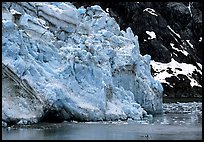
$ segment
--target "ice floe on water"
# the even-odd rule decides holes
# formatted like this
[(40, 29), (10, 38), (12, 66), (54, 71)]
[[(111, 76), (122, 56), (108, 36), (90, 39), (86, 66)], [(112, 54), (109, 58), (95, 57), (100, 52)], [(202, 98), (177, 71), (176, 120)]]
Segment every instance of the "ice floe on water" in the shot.
[(202, 113), (202, 102), (190, 102), (184, 103), (179, 102), (175, 103), (164, 103), (163, 105), (164, 109), (164, 113), (192, 113), (190, 114), (195, 113)]

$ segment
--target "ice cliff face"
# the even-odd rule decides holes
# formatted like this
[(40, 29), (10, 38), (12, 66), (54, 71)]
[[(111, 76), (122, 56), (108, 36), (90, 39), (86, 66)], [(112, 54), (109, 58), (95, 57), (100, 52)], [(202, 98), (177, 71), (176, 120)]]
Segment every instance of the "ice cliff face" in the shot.
[(99, 5), (108, 12), (115, 18), (121, 29), (125, 30), (127, 27), (131, 27), (133, 33), (137, 35), (140, 46), (140, 55), (150, 54), (151, 58), (150, 64), (152, 67), (152, 74), (154, 78), (160, 81), (164, 89), (163, 93), (164, 98), (202, 98), (202, 65), (203, 61), (202, 54), (203, 45), (202, 36), (202, 2), (139, 2), (86, 2), (82, 1), (80, 2), (72, 2), (79, 8), (82, 4), (85, 8), (91, 5)]
[(121, 31), (116, 21), (107, 14), (101, 7), (96, 5), (86, 8), (81, 7), (77, 9), (75, 6), (69, 3), (47, 3), (23, 2), (9, 3), (3, 3), (2, 14), (2, 79), (3, 83), (2, 98), (2, 119), (4, 122), (11, 123), (25, 124), (29, 122), (33, 123), (38, 121), (67, 120), (92, 121), (105, 120), (125, 120), (129, 118), (136, 119), (141, 119), (148, 114), (162, 113), (163, 108), (162, 103), (162, 97), (163, 89), (160, 83), (151, 76), (150, 69), (150, 62), (151, 56), (147, 55), (143, 56), (140, 54), (137, 36), (133, 34), (130, 27), (125, 31)]

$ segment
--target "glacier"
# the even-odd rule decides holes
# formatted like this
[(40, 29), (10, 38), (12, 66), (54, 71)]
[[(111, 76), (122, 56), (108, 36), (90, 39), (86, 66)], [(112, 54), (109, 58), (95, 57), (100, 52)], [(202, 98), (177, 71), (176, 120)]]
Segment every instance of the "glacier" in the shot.
[(68, 2), (64, 2), (60, 3), (56, 2), (4, 2), (2, 5), (2, 127), (4, 123), (13, 124), (25, 124), (36, 123), (42, 121), (61, 121), (66, 120), (89, 121), (124, 120), (130, 119), (137, 120), (143, 119), (146, 116), (157, 114), (163, 112), (163, 104), (162, 102), (163, 88), (160, 82), (152, 77), (150, 70), (150, 63), (151, 55), (146, 55), (142, 56), (139, 49), (138, 36), (133, 34), (131, 28), (127, 28), (126, 31), (121, 30), (116, 21), (98, 5), (91, 6), (86, 8), (82, 7), (77, 9), (74, 5)]

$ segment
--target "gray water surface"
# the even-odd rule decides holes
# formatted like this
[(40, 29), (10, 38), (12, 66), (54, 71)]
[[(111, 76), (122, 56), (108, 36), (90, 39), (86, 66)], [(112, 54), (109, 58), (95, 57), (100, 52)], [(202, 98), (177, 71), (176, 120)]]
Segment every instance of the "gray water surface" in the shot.
[[(202, 140), (202, 103), (198, 104), (197, 103), (191, 104), (172, 103), (170, 104), (165, 104), (164, 106), (165, 114), (161, 115), (154, 116), (152, 119), (137, 121), (130, 120), (126, 121), (119, 121), (97, 122), (80, 122), (72, 121), (74, 122), (52, 123), (42, 123), (23, 126), (13, 126), (9, 128), (2, 128), (2, 139), (5, 140), (11, 139), (9, 140), (148, 140)], [(196, 105), (196, 109), (192, 107)]]

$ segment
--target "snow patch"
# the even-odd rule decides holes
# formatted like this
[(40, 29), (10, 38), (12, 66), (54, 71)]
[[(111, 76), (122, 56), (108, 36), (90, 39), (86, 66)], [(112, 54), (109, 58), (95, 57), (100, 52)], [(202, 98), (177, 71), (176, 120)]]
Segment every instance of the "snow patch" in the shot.
[(186, 40), (190, 47), (193, 48), (194, 48), (192, 44), (191, 45), (190, 40)]
[(109, 8), (106, 8), (106, 12), (108, 13), (109, 12)]
[(178, 37), (181, 38), (179, 34), (174, 31), (168, 24), (167, 27), (167, 28)]
[[(201, 87), (201, 86), (197, 81), (192, 78), (192, 75), (193, 71), (196, 71), (202, 74), (202, 72), (201, 71), (197, 69), (197, 67), (190, 64), (183, 63), (179, 63), (172, 58), (171, 61), (172, 62), (166, 63), (155, 62), (154, 60), (151, 60), (150, 64), (151, 64), (153, 68), (156, 72), (160, 72), (156, 74), (155, 74), (154, 78), (164, 83), (167, 83), (165, 79), (165, 78), (173, 76), (177, 76), (178, 74), (182, 74), (187, 76), (191, 82), (192, 83), (190, 83), (193, 88), (193, 86), (197, 86)], [(166, 70), (168, 69), (166, 68), (171, 68), (171, 69), (173, 72), (173, 74), (169, 74)], [(178, 70), (175, 68), (179, 68), (183, 70)]]
[(192, 17), (191, 4), (191, 3), (190, 1), (188, 7), (191, 17)]
[(155, 11), (156, 10), (149, 8), (147, 8), (142, 11), (145, 12), (145, 11), (151, 14), (151, 15), (158, 16)]
[(202, 40), (202, 37), (200, 37), (199, 42), (203, 41)]
[(202, 65), (200, 63), (196, 62), (197, 64), (200, 68), (202, 71)]
[(156, 35), (154, 31), (146, 31), (147, 34), (150, 35), (150, 38), (148, 36), (148, 39), (153, 39), (156, 38)]
[(173, 43), (170, 43), (171, 47), (175, 50), (181, 52), (186, 56), (189, 54), (187, 51), (178, 49), (179, 48), (175, 48)]

